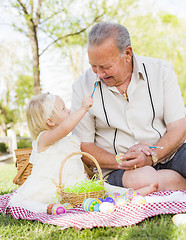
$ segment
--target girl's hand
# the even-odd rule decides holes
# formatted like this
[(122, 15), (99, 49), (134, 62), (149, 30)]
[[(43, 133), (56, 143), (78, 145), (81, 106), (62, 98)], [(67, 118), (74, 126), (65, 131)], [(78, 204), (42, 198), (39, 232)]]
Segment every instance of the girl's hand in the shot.
[(82, 102), (82, 108), (85, 109), (86, 112), (89, 111), (89, 108), (92, 107), (93, 103), (93, 98), (91, 98), (91, 94), (90, 96), (85, 97)]

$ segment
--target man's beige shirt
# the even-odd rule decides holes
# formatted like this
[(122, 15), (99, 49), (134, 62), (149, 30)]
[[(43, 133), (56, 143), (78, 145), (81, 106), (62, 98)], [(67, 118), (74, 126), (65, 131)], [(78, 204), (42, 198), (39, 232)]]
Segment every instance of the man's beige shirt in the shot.
[[(104, 82), (101, 82), (106, 117), (104, 111), (99, 84), (98, 84), (94, 94), (94, 101), (93, 106), (80, 122), (75, 129), (74, 132), (80, 138), (81, 142), (94, 142), (96, 145), (113, 154), (121, 152), (125, 152), (132, 146), (142, 141), (148, 142), (153, 145), (159, 140), (160, 136), (156, 130), (160, 131), (160, 135), (164, 135), (166, 131), (166, 125), (177, 120), (185, 117), (185, 108), (181, 93), (172, 65), (168, 62), (160, 59), (151, 58), (133, 55), (133, 69), (132, 78), (127, 90), (129, 101), (128, 103), (119, 92), (116, 87), (107, 87)], [(91, 68), (77, 80), (73, 83), (72, 104), (72, 112), (76, 111), (80, 107), (84, 97), (92, 93), (95, 83), (97, 79), (96, 75)], [(150, 89), (155, 113), (155, 117), (152, 128), (153, 111), (148, 88), (146, 75), (143, 66), (143, 62), (145, 65), (149, 81)], [(107, 117), (110, 127), (107, 123), (106, 119)], [(114, 147), (114, 137), (115, 139), (115, 150)], [(116, 128), (118, 130), (115, 137)], [(106, 169), (102, 172), (108, 172)]]

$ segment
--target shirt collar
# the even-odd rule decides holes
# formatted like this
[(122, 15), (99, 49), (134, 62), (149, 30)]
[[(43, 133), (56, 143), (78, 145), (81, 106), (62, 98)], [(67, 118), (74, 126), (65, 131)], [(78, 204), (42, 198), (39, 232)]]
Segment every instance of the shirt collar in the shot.
[(136, 78), (140, 80), (140, 79), (142, 80), (146, 79), (144, 77), (144, 71), (142, 65), (142, 63), (139, 57), (138, 55), (137, 57), (137, 55), (133, 53), (133, 72), (136, 77)]

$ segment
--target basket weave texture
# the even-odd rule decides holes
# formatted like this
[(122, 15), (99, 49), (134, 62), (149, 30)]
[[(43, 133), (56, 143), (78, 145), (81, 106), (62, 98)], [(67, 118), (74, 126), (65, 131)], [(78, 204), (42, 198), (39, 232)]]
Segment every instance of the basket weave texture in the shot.
[(31, 173), (33, 165), (34, 164), (29, 163), (30, 156), (32, 151), (32, 148), (26, 148), (22, 149), (19, 149), (15, 150), (16, 159), (17, 173), (17, 174), (13, 181), (14, 183), (19, 185), (20, 187), (23, 184)]
[(60, 167), (59, 176), (59, 185), (57, 185), (58, 191), (61, 197), (61, 203), (70, 203), (74, 206), (78, 206), (82, 205), (83, 201), (87, 198), (103, 198), (105, 195), (105, 190), (96, 191), (84, 193), (73, 193), (65, 192), (63, 187), (62, 178), (62, 173), (65, 162), (71, 157), (75, 155), (83, 155), (87, 157), (93, 161), (97, 168), (99, 175), (100, 181), (101, 179), (101, 184), (104, 185), (104, 183), (101, 169), (96, 159), (91, 155), (87, 153), (83, 152), (74, 152), (67, 156), (66, 157), (62, 162)]

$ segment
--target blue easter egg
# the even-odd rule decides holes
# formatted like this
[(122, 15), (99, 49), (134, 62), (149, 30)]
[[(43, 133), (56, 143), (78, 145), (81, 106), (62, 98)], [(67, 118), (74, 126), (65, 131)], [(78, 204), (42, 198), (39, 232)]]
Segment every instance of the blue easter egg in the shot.
[(99, 210), (100, 203), (96, 203), (94, 206), (94, 208), (93, 208), (95, 212), (98, 212)]
[(98, 204), (95, 200), (95, 198), (93, 201), (89, 203), (89, 206), (87, 206), (88, 211), (92, 211), (90, 212), (94, 211), (94, 208), (96, 204)]

